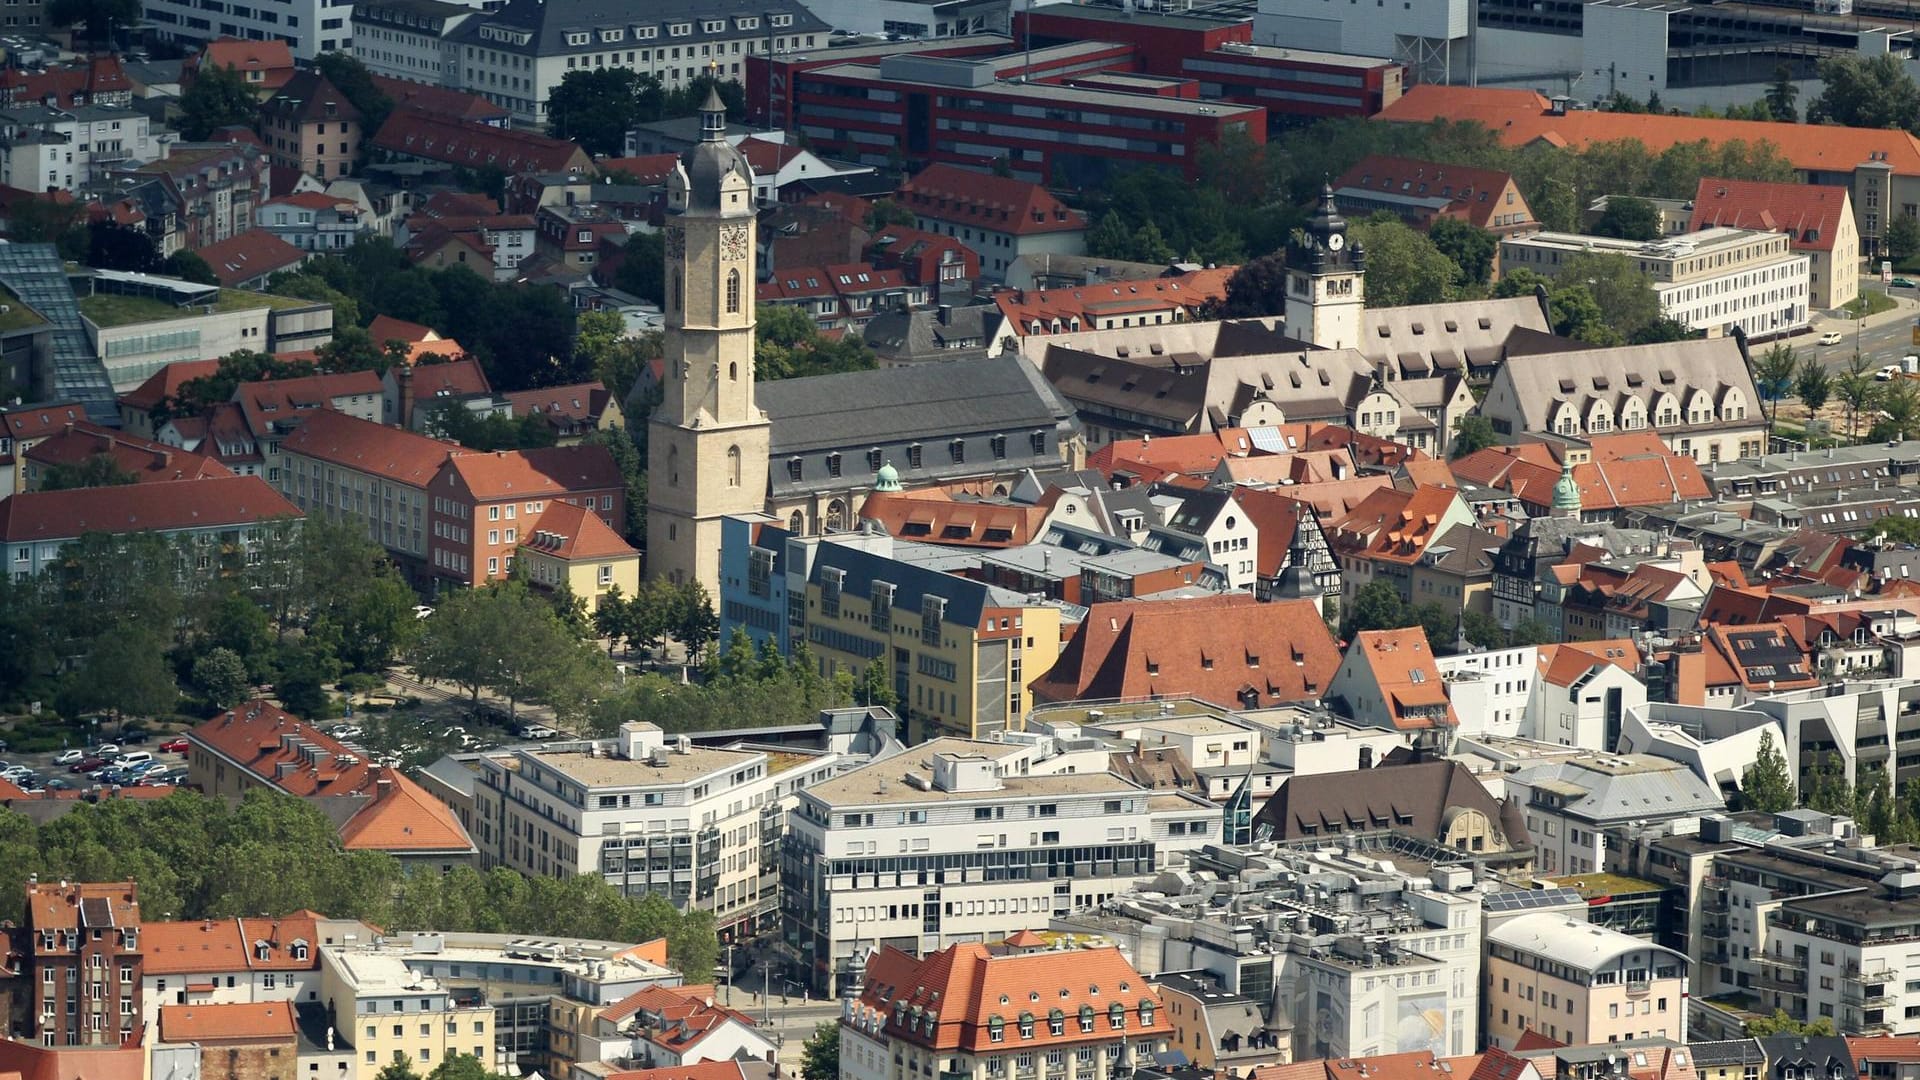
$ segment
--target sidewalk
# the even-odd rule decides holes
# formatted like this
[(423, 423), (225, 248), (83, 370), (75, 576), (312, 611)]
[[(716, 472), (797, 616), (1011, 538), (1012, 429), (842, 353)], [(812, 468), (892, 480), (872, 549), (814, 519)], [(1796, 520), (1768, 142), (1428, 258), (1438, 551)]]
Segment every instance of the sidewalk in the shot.
[[(1896, 307), (1858, 321), (1842, 312), (1816, 311), (1809, 317), (1812, 331), (1838, 330), (1847, 333), (1853, 333), (1856, 321), (1862, 323), (1864, 329), (1875, 329), (1892, 323), (1910, 321), (1920, 313), (1920, 299), (1900, 293), (1891, 293)], [(1861, 292), (1882, 290), (1877, 276), (1862, 276)]]

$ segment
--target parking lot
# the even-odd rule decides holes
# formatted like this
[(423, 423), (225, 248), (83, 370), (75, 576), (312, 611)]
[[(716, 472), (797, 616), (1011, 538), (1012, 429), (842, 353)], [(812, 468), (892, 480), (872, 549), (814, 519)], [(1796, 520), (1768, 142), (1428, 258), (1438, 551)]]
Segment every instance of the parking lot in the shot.
[(85, 792), (93, 789), (132, 786), (177, 786), (185, 783), (187, 772), (184, 740), (173, 734), (134, 733), (125, 744), (106, 742), (93, 746), (35, 753), (0, 752), (0, 778), (28, 792), (53, 789)]

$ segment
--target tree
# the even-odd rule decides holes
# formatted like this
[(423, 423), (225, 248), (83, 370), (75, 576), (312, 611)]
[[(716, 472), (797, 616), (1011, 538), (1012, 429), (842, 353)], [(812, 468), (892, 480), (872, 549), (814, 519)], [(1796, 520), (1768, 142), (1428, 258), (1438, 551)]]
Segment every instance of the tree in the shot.
[(395, 1050), (392, 1062), (381, 1069), (375, 1076), (375, 1080), (421, 1080), (420, 1074), (413, 1068), (411, 1060), (406, 1054)]
[(1444, 254), (1460, 269), (1464, 283), (1484, 286), (1490, 279), (1497, 250), (1497, 241), (1492, 233), (1457, 218), (1443, 217), (1434, 221), (1427, 234), (1436, 248)]
[(1663, 315), (1633, 332), (1628, 343), (1639, 345), (1664, 343), (1684, 340), (1699, 336), (1689, 325)]
[(1369, 307), (1387, 307), (1440, 302), (1453, 298), (1463, 277), (1462, 270), (1427, 237), (1407, 226), (1399, 217), (1382, 212), (1349, 226), (1349, 242), (1363, 246), (1366, 258), (1366, 302)]
[(228, 648), (216, 647), (197, 658), (192, 667), (192, 681), (210, 705), (220, 709), (229, 708), (243, 700), (249, 689), (249, 675), (246, 663), (239, 654)]
[(1660, 303), (1651, 278), (1624, 256), (1614, 254), (1582, 253), (1571, 256), (1564, 262), (1558, 278), (1570, 285), (1584, 285), (1598, 307), (1602, 322), (1621, 338), (1626, 339), (1661, 317)]
[(321, 53), (314, 62), (318, 72), (343, 94), (361, 115), (360, 130), (369, 137), (380, 129), (395, 107), (395, 103), (373, 80), (372, 74), (363, 62), (348, 52), (330, 51)]
[(1855, 793), (1853, 785), (1846, 778), (1843, 765), (1836, 754), (1824, 751), (1816, 756), (1802, 793), (1802, 804), (1806, 807), (1837, 816), (1853, 817), (1855, 810)]
[(1784, 1009), (1776, 1008), (1772, 1016), (1755, 1018), (1746, 1022), (1745, 1029), (1747, 1036), (1762, 1037), (1776, 1035), (1831, 1036), (1836, 1032), (1830, 1017), (1818, 1017), (1809, 1022), (1793, 1018)]
[(1857, 349), (1852, 355), (1846, 369), (1832, 379), (1832, 394), (1845, 404), (1847, 409), (1847, 433), (1850, 438), (1858, 436), (1857, 416), (1872, 404), (1878, 396), (1878, 389), (1871, 367), (1871, 361)]
[(427, 1076), (426, 1080), (510, 1080), (504, 1076), (487, 1069), (478, 1058), (469, 1054), (455, 1053), (446, 1057)]
[(153, 241), (144, 230), (121, 225), (110, 221), (103, 220), (91, 223), (88, 229), (88, 244), (87, 265), (99, 269), (146, 273), (158, 269), (159, 261)]
[(1552, 627), (1531, 618), (1519, 620), (1508, 632), (1508, 641), (1509, 647), (1550, 644), (1557, 642), (1559, 637)]
[(1904, 262), (1920, 254), (1920, 219), (1908, 214), (1892, 214), (1887, 226), (1886, 239), (1892, 260)]
[(491, 689), (507, 699), (510, 713), (522, 702), (545, 702), (564, 720), (583, 713), (593, 697), (612, 679), (611, 667), (595, 646), (581, 638), (544, 599), (532, 593), (524, 583), (510, 580), (454, 594), (443, 601), (427, 624), (414, 650), (416, 670), (425, 677), (449, 679), (468, 691), (477, 706), (481, 689)]
[(1613, 195), (1608, 197), (1606, 209), (1595, 222), (1592, 231), (1598, 235), (1638, 241), (1653, 241), (1660, 235), (1659, 212), (1655, 204), (1646, 199), (1628, 195)]
[(1920, 544), (1920, 519), (1888, 516), (1877, 521), (1869, 536), (1870, 540), (1884, 538), (1888, 542), (1908, 544)]
[(634, 233), (626, 243), (619, 266), (614, 272), (614, 287), (657, 305), (664, 303), (664, 241), (661, 231)]
[(1902, 378), (1889, 383), (1877, 393), (1877, 404), (1882, 417), (1873, 424), (1868, 437), (1874, 441), (1913, 438), (1920, 433), (1920, 389), (1910, 380)]
[(189, 380), (181, 384), (174, 401), (162, 405), (162, 410), (176, 414), (195, 414), (231, 399), (240, 383), (264, 380), (302, 377), (316, 373), (316, 368), (311, 362), (303, 360), (283, 360), (272, 355), (249, 350), (240, 350), (219, 359), (214, 373)]
[(1366, 585), (1357, 591), (1347, 613), (1347, 621), (1341, 636), (1350, 638), (1359, 631), (1404, 627), (1408, 622), (1408, 607), (1392, 583), (1384, 580), (1377, 580)]
[(1225, 298), (1218, 313), (1221, 318), (1241, 318), (1284, 313), (1287, 282), (1287, 273), (1284, 253), (1276, 252), (1252, 260), (1240, 266), (1228, 279)]
[(1823, 58), (1816, 68), (1824, 89), (1807, 107), (1807, 122), (1857, 127), (1913, 129), (1920, 120), (1920, 88), (1905, 70), (1901, 58), (1891, 52), (1874, 56), (1846, 55)]
[(870, 349), (858, 335), (847, 335), (836, 341), (825, 338), (807, 314), (791, 304), (759, 307), (756, 312), (755, 376), (757, 380), (768, 381), (798, 376), (873, 369), (878, 363)]
[(75, 463), (58, 462), (43, 471), (38, 486), (39, 490), (47, 491), (130, 485), (139, 481), (135, 474), (121, 469), (110, 453), (93, 454)]
[(661, 118), (666, 96), (657, 77), (617, 66), (566, 72), (559, 84), (549, 94), (549, 135), (576, 142), (590, 154), (617, 157), (625, 152), (625, 134), (634, 124)]
[(1782, 63), (1775, 68), (1774, 79), (1767, 89), (1764, 100), (1773, 120), (1781, 122), (1792, 123), (1799, 120), (1797, 105), (1799, 89), (1794, 80), (1792, 68)]
[(1740, 802), (1743, 807), (1765, 813), (1776, 813), (1793, 807), (1796, 803), (1793, 781), (1784, 757), (1774, 745), (1771, 731), (1763, 731), (1754, 762), (1745, 769), (1740, 786)]
[(59, 705), (63, 714), (72, 715), (104, 708), (118, 714), (153, 716), (171, 713), (178, 699), (178, 689), (165, 658), (166, 646), (154, 633), (136, 624), (110, 627), (93, 642), (76, 677), (65, 684)]
[(1825, 405), (1831, 390), (1831, 376), (1817, 355), (1810, 353), (1802, 360), (1795, 382), (1795, 393), (1809, 412), (1810, 417)]
[(84, 39), (104, 48), (112, 47), (115, 27), (137, 23), (142, 15), (142, 7), (138, 0), (50, 0), (45, 9), (45, 17), (50, 24), (63, 27), (85, 26)]
[[(616, 427), (591, 432), (582, 440), (584, 444), (604, 446), (608, 449), (625, 482), (627, 520), (617, 523), (624, 538), (637, 546), (644, 545), (646, 530), (647, 480), (644, 460), (629, 429)], [(644, 416), (633, 428), (644, 431)]]
[[(158, 272), (198, 284), (219, 285), (219, 280), (208, 263), (193, 250), (182, 248), (160, 262)], [(341, 313), (335, 312), (337, 319)]]
[[(182, 137), (191, 141), (205, 141), (218, 129), (233, 125), (251, 127), (255, 119), (258, 102), (251, 87), (236, 69), (218, 66), (203, 66), (180, 99), (181, 115), (179, 126)], [(108, 2), (108, 0), (88, 0), (88, 2)]]
[(873, 201), (866, 218), (865, 225), (869, 232), (876, 234), (891, 226), (915, 227), (918, 220), (914, 212), (894, 199), (884, 197)]
[(863, 705), (893, 708), (899, 704), (898, 696), (891, 684), (886, 666), (880, 659), (874, 659), (863, 668), (856, 688), (856, 702)]
[(1763, 400), (1771, 404), (1770, 421), (1777, 419), (1778, 401), (1790, 393), (1795, 385), (1799, 364), (1799, 359), (1794, 349), (1784, 344), (1775, 344), (1768, 349), (1754, 365), (1754, 375), (1757, 388)]
[(813, 1035), (808, 1038), (804, 1044), (801, 1071), (803, 1080), (838, 1080), (839, 1074), (840, 1038), (840, 1024), (831, 1022), (818, 1025)]
[(1464, 417), (1454, 431), (1449, 447), (1449, 456), (1456, 459), (1497, 444), (1498, 440), (1490, 420), (1477, 414)]
[(680, 587), (672, 632), (674, 636), (687, 650), (690, 658), (698, 657), (715, 640), (720, 623), (714, 612), (712, 601), (703, 585), (696, 580), (687, 582)]

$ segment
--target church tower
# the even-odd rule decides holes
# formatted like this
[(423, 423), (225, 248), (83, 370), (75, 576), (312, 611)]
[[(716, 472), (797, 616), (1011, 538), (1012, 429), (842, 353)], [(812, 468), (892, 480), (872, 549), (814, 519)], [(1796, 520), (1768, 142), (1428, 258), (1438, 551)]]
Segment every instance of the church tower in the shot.
[(1326, 348), (1355, 348), (1359, 347), (1364, 299), (1364, 252), (1347, 241), (1347, 224), (1337, 211), (1331, 187), (1323, 185), (1319, 208), (1286, 248), (1287, 292), (1285, 306), (1287, 336)]
[(649, 421), (647, 563), (649, 576), (702, 583), (718, 607), (722, 517), (765, 509), (771, 426), (755, 401), (754, 358), (755, 209), (750, 165), (726, 140), (724, 105), (712, 91), (702, 107), (702, 140), (684, 154), (668, 181), (665, 250), (664, 372), (661, 402)]

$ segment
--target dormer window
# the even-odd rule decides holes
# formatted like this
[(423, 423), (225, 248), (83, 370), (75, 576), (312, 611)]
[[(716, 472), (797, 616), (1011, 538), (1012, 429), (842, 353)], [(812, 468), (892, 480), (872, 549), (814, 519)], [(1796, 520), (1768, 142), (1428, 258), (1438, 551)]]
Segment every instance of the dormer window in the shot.
[(625, 30), (620, 28), (604, 29), (601, 32), (601, 40), (608, 43), (624, 41), (625, 37)]
[(309, 959), (310, 953), (309, 944), (303, 940), (295, 940), (290, 947), (290, 957), (296, 961), (305, 961)]
[(677, 37), (685, 36), (691, 33), (692, 27), (690, 23), (677, 23), (669, 26), (669, 30), (670, 36)]
[(591, 40), (591, 35), (587, 32), (570, 32), (567, 36), (567, 43), (571, 46), (586, 46), (590, 44)]
[(254, 946), (255, 959), (263, 961), (271, 959), (271, 947), (270, 943), (263, 941), (255, 941)]

